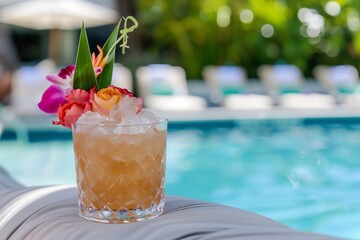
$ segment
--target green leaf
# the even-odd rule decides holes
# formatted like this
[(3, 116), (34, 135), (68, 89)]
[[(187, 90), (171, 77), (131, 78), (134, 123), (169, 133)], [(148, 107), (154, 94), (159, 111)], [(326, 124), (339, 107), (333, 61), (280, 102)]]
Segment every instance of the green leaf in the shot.
[[(115, 60), (115, 56), (116, 48), (113, 48), (112, 52), (110, 53), (108, 62), (104, 67), (100, 75), (99, 75), (97, 79), (98, 85), (98, 90), (108, 87), (111, 83), (113, 71), (113, 67)], [(117, 40), (119, 31), (120, 23), (120, 21), (107, 40), (103, 47), (104, 56), (106, 56), (110, 50)]]
[(78, 49), (76, 60), (76, 67), (74, 77), (74, 81), (73, 88), (76, 89), (82, 89), (88, 91), (95, 86), (97, 86), (98, 88), (95, 75), (94, 70), (92, 63), (89, 46), (85, 27), (83, 22), (80, 34)]

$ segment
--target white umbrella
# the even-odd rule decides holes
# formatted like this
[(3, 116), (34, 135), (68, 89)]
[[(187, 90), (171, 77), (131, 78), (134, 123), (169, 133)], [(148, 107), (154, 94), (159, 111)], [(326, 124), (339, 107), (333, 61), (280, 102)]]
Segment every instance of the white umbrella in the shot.
[(118, 12), (112, 9), (90, 2), (82, 0), (28, 0), (0, 8), (0, 22), (38, 30), (43, 29), (67, 29), (65, 30), (80, 29), (83, 20), (85, 22), (87, 27), (92, 27), (110, 24), (117, 22), (119, 18)]
[(0, 7), (0, 22), (32, 29), (39, 30), (50, 29), (49, 50), (49, 57), (58, 63), (61, 49), (61, 35), (59, 30), (72, 30), (81, 28), (82, 22), (84, 22), (86, 27), (92, 27), (106, 25), (114, 23), (119, 20), (119, 13), (112, 9), (102, 6), (98, 4), (83, 0), (28, 0), (19, 2), (6, 6)]

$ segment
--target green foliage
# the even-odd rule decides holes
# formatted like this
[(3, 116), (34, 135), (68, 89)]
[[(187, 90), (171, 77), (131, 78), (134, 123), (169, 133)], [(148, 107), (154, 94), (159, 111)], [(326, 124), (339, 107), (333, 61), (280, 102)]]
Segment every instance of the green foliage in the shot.
[[(103, 53), (103, 57), (101, 61), (105, 61), (106, 63), (102, 70), (101, 74), (96, 78), (90, 52), (86, 30), (84, 24), (83, 24), (81, 29), (78, 47), (76, 62), (76, 67), (74, 77), (74, 89), (82, 89), (88, 91), (95, 86), (97, 90), (108, 87), (111, 83), (112, 77), (113, 67), (115, 59), (115, 54), (117, 45), (121, 42), (120, 46), (122, 49), (122, 53), (125, 54), (125, 50), (130, 47), (127, 45), (129, 36), (127, 35), (134, 31), (138, 26), (138, 22), (133, 16), (129, 16), (124, 19), (124, 25), (123, 29), (119, 31), (121, 22), (121, 20), (117, 25), (111, 34), (102, 48)], [(129, 28), (128, 26), (128, 21), (132, 24)], [(120, 31), (120, 36), (118, 39), (118, 34)]]
[[(111, 84), (113, 69), (113, 64), (114, 66), (116, 48), (115, 47), (109, 55), (109, 61), (104, 67), (104, 68), (101, 73), (98, 77), (97, 79), (98, 89), (106, 88), (107, 87)], [(115, 43), (117, 41), (119, 30), (120, 22), (115, 28), (107, 40), (103, 47), (104, 56), (106, 56), (109, 52), (111, 48)]]
[[(171, 0), (137, 0), (136, 4), (139, 20), (142, 24), (144, 33), (150, 41), (149, 50), (157, 54), (166, 61), (183, 66), (186, 70), (189, 78), (201, 78), (202, 67), (209, 65), (234, 64), (244, 66), (252, 77), (256, 77), (256, 70), (260, 64), (273, 64), (281, 62), (298, 65), (307, 75), (311, 77), (313, 66), (320, 64), (351, 64), (360, 68), (360, 28), (349, 29), (348, 20), (351, 16), (356, 20), (360, 15), (360, 1), (336, 0), (342, 8), (338, 16), (330, 16), (325, 10), (328, 0), (311, 1), (307, 0), (213, 0)], [(319, 35), (314, 37), (306, 36), (307, 25), (299, 20), (298, 11), (302, 8), (312, 9), (323, 18), (324, 26)], [(274, 30), (274, 34), (267, 38), (261, 35), (261, 29), (266, 24), (271, 24)], [(244, 22), (240, 20), (240, 13), (244, 10), (251, 10), (253, 17), (252, 21)], [(220, 15), (223, 10), (225, 16)]]
[(88, 91), (95, 86), (97, 86), (97, 84), (93, 67), (91, 59), (90, 51), (86, 31), (84, 24), (83, 24), (81, 29), (76, 60), (76, 67), (74, 77), (73, 89), (82, 89)]

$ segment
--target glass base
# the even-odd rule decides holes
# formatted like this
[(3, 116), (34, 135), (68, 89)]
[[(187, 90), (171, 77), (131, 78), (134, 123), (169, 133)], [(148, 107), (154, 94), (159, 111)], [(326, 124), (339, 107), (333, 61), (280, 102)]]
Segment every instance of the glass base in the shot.
[(93, 207), (86, 207), (80, 200), (79, 207), (79, 216), (87, 220), (103, 223), (126, 223), (137, 222), (149, 219), (155, 218), (163, 213), (164, 205), (163, 199), (159, 204), (152, 203), (148, 208), (139, 208), (131, 210), (127, 209), (123, 209), (115, 211), (105, 206), (105, 207), (99, 210)]

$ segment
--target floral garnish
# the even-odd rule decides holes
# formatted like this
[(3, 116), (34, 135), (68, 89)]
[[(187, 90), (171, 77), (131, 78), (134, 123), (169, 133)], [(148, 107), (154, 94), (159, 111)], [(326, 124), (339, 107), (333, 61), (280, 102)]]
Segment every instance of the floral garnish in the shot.
[(98, 56), (95, 56), (95, 53), (92, 53), (92, 62), (95, 72), (95, 76), (97, 77), (102, 71), (102, 70), (107, 62), (108, 58), (106, 57), (104, 58), (103, 56), (103, 52), (102, 48), (98, 45), (97, 46), (97, 50), (98, 48), (99, 52)]
[(46, 79), (52, 83), (53, 83), (44, 93), (40, 102), (38, 105), (41, 110), (47, 113), (56, 113), (59, 105), (64, 104), (66, 101), (65, 97), (69, 91), (71, 91), (73, 84), (73, 77), (75, 69), (75, 65), (70, 65), (60, 70), (61, 71), (57, 75), (53, 74), (46, 76)]
[[(71, 129), (72, 126), (82, 114), (88, 111), (98, 112), (103, 115), (108, 115), (113, 107), (121, 103), (121, 100), (126, 96), (131, 98), (135, 98), (134, 94), (126, 89), (119, 88), (111, 85), (112, 74), (116, 47), (122, 41), (120, 45), (123, 55), (128, 47), (128, 33), (132, 32), (138, 27), (138, 23), (134, 17), (130, 16), (124, 19), (124, 25), (122, 30), (120, 30), (121, 20), (109, 37), (103, 47), (97, 46), (99, 52), (96, 57), (95, 53), (90, 54), (88, 42), (84, 23), (81, 30), (76, 61), (76, 65), (70, 65), (64, 68), (56, 75), (47, 75), (45, 78), (53, 84), (44, 92), (41, 100), (38, 105), (41, 110), (47, 113), (56, 113), (60, 120), (52, 122), (56, 125), (61, 125)], [(137, 97), (137, 113), (141, 111), (142, 107), (142, 100)], [(128, 27), (129, 20), (133, 25)], [(120, 32), (120, 38), (117, 37)]]
[(119, 103), (121, 99), (121, 95), (120, 91), (116, 88), (112, 86), (107, 87), (109, 88), (102, 89), (96, 93), (93, 93), (91, 98), (92, 100), (92, 107), (93, 111), (96, 111), (103, 114), (108, 114), (111, 109), (117, 104)]
[(42, 98), (38, 106), (41, 110), (47, 113), (56, 113), (59, 106), (67, 102), (65, 98), (65, 91), (61, 88), (60, 87), (55, 85), (52, 85), (43, 93)]
[(76, 65), (72, 64), (60, 70), (60, 71), (56, 76), (55, 74), (47, 75), (46, 78), (49, 81), (57, 85), (67, 87), (73, 87), (73, 80), (74, 76), (75, 66)]

